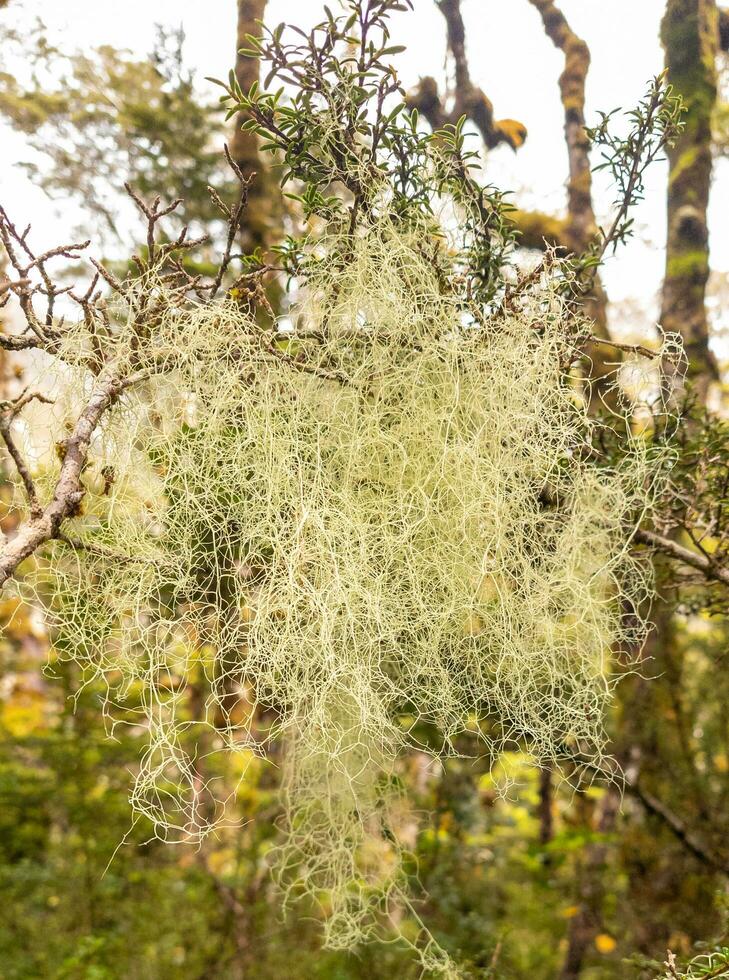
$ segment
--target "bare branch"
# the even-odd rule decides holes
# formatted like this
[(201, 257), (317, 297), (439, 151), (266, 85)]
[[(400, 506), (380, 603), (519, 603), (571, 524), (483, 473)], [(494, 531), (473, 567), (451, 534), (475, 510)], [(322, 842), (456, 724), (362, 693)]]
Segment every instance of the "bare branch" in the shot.
[(147, 220), (147, 237), (148, 263), (154, 263), (156, 245), (155, 236), (156, 226), (160, 219), (172, 213), (183, 203), (182, 199), (177, 199), (164, 208), (160, 208), (161, 199), (157, 196), (150, 206), (135, 192), (129, 183), (124, 183), (125, 189), (137, 207)]
[(239, 183), (240, 189), (236, 205), (231, 209), (225, 205), (213, 188), (208, 188), (212, 198), (216, 204), (227, 217), (228, 223), (228, 232), (225, 250), (219, 266), (218, 271), (210, 289), (210, 299), (216, 295), (231, 261), (233, 248), (243, 214), (247, 206), (248, 201), (249, 189), (256, 176), (255, 171), (245, 177), (242, 170), (233, 159), (226, 143), (224, 147), (225, 156)]
[[(90, 239), (84, 242), (58, 246), (49, 250), (34, 258), (24, 268), (26, 273), (36, 266), (41, 272), (46, 262), (53, 258), (62, 257), (72, 260), (77, 260), (79, 257), (77, 253), (87, 248), (90, 244)], [(58, 293), (57, 288), (48, 281), (47, 286), (51, 292)]]
[[(19, 277), (16, 282), (5, 284), (1, 293), (16, 292), (29, 332), (17, 336), (0, 336), (0, 347), (7, 350), (22, 350), (39, 347), (53, 352), (57, 350), (60, 326), (54, 319), (53, 306), (56, 297), (65, 293), (81, 308), (93, 345), (93, 353), (87, 358), (87, 365), (96, 378), (94, 386), (64, 445), (64, 456), (51, 499), (45, 504), (40, 500), (28, 466), (13, 438), (11, 426), (19, 411), (32, 400), (49, 401), (38, 392), (25, 392), (13, 402), (0, 403), (0, 435), (19, 475), (29, 502), (30, 517), (5, 544), (0, 554), (0, 587), (14, 574), (20, 563), (48, 541), (59, 536), (64, 521), (76, 515), (86, 491), (81, 479), (92, 437), (104, 415), (124, 391), (149, 377), (149, 370), (139, 369), (140, 346), (169, 305), (182, 301), (191, 289), (200, 289), (201, 278), (189, 276), (173, 258), (176, 252), (200, 246), (207, 238), (188, 239), (185, 228), (173, 242), (156, 243), (155, 235), (159, 221), (178, 207), (179, 200), (164, 208), (157, 198), (148, 206), (131, 188), (126, 188), (147, 220), (148, 259), (138, 264), (143, 271), (158, 267), (162, 281), (169, 287), (163, 296), (144, 294), (133, 306), (131, 320), (136, 334), (131, 348), (122, 359), (105, 352), (99, 338), (111, 329), (104, 299), (96, 288), (100, 278), (116, 293), (123, 295), (127, 292), (125, 284), (99, 262), (90, 260), (96, 272), (84, 294), (75, 293), (72, 286), (59, 287), (51, 279), (46, 269), (46, 262), (59, 256), (75, 260), (88, 243), (75, 243), (56, 247), (35, 256), (27, 241), (29, 227), (20, 233), (0, 207), (0, 238)], [(32, 299), (37, 292), (48, 298), (44, 322), (40, 322), (34, 311)], [(34, 287), (27, 273), (35, 271), (43, 281)], [(174, 272), (164, 275), (164, 265), (169, 262)]]
[(304, 360), (293, 356), (275, 346), (275, 342), (272, 341), (266, 345), (265, 350), (277, 359), (288, 365), (295, 370), (313, 375), (327, 381), (332, 381), (343, 385), (348, 383), (348, 379), (343, 375), (335, 371), (330, 371), (317, 365), (311, 364)]
[(660, 355), (661, 351), (652, 350), (642, 345), (637, 344), (635, 345), (612, 341), (592, 335), (586, 338), (588, 342), (593, 343), (612, 348), (622, 352), (631, 353), (639, 355), (650, 359), (654, 359)]
[(15, 291), (27, 287), (30, 283), (30, 279), (25, 277), (15, 281), (7, 281), (3, 283), (0, 283), (0, 297), (9, 291)]
[[(637, 775), (622, 774), (617, 770), (611, 774), (618, 780), (618, 785), (634, 797), (647, 811), (660, 819), (683, 846), (705, 865), (724, 874), (729, 876), (729, 859), (718, 853), (688, 827), (682, 819), (662, 801), (645, 789), (641, 784)], [(599, 776), (604, 776), (605, 772), (580, 756), (573, 756), (574, 762)]]
[(504, 142), (516, 150), (523, 144), (527, 134), (525, 125), (513, 119), (494, 120), (493, 105), (481, 89), (472, 84), (465, 47), (465, 29), (459, 0), (436, 0), (438, 8), (446, 21), (448, 48), (454, 58), (455, 76), (454, 107), (450, 112), (446, 112), (435, 80), (431, 77), (422, 78), (416, 90), (408, 98), (409, 106), (418, 110), (428, 121), (434, 130), (443, 128), (447, 124), (455, 125), (464, 115), (476, 125), (486, 146), (490, 149)]
[(12, 423), (20, 411), (34, 399), (46, 403), (51, 403), (51, 399), (38, 392), (25, 391), (14, 401), (0, 403), (0, 433), (24, 487), (28, 501), (31, 518), (38, 518), (42, 510), (34, 483), (29, 468), (13, 438), (11, 429)]
[(699, 553), (683, 546), (669, 538), (651, 531), (643, 530), (638, 530), (633, 537), (638, 542), (661, 552), (671, 558), (701, 571), (706, 578), (729, 586), (729, 568), (718, 563), (704, 553)]
[(101, 277), (114, 291), (120, 294), (124, 293), (124, 285), (108, 270), (100, 263), (91, 257), (90, 261)]
[(19, 351), (42, 347), (44, 346), (37, 336), (31, 336), (26, 334), (21, 336), (7, 335), (0, 335), (0, 348), (7, 351)]
[(56, 539), (74, 550), (94, 555), (110, 560), (124, 564), (140, 563), (148, 560), (114, 551), (110, 549), (73, 539), (60, 532), (56, 537)]
[[(54, 307), (56, 298), (69, 291), (71, 287), (59, 287), (52, 281), (45, 265), (53, 259), (61, 257), (75, 261), (90, 242), (70, 243), (58, 246), (36, 255), (30, 247), (27, 240), (30, 229), (30, 224), (21, 233), (10, 220), (4, 208), (0, 207), (0, 237), (11, 264), (18, 274), (19, 280), (9, 286), (16, 294), (28, 327), (42, 343), (18, 345), (1, 343), (5, 349), (26, 349), (31, 346), (45, 346), (46, 342), (54, 337)], [(46, 297), (46, 310), (41, 322), (33, 306), (33, 297), (36, 293)], [(43, 283), (33, 286), (28, 274), (35, 269)], [(8, 289), (5, 285), (0, 291), (0, 296)]]
[(688, 850), (704, 864), (725, 875), (729, 875), (729, 860), (718, 854), (701, 839), (671, 810), (659, 799), (644, 789), (636, 782), (626, 782), (628, 789), (643, 805), (647, 811), (660, 818), (673, 834), (684, 846)]
[(13, 538), (8, 541), (0, 554), (0, 587), (15, 573), (20, 564), (46, 542), (57, 536), (64, 521), (77, 513), (85, 492), (81, 478), (92, 436), (103, 415), (116, 400), (123, 388), (118, 373), (112, 365), (98, 380), (66, 443), (64, 458), (51, 500), (42, 510), (37, 502), (35, 513), (28, 522), (21, 526)]

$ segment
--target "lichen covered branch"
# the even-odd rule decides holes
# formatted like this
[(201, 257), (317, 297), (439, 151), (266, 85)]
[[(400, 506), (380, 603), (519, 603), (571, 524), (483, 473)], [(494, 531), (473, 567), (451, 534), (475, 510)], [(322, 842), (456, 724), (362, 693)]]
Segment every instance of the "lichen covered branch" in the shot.
[[(158, 197), (149, 205), (129, 186), (126, 190), (146, 220), (146, 252), (132, 257), (139, 277), (122, 280), (98, 261), (91, 259), (95, 272), (88, 288), (79, 296), (72, 286), (60, 286), (47, 268), (52, 260), (60, 257), (76, 260), (89, 243), (69, 243), (35, 255), (28, 241), (29, 228), (20, 231), (0, 207), (0, 239), (17, 278), (3, 285), (3, 293), (16, 296), (26, 327), (19, 335), (0, 335), (0, 347), (13, 351), (36, 349), (60, 361), (70, 356), (75, 365), (81, 364), (94, 381), (68, 427), (69, 432), (61, 447), (61, 466), (45, 501), (13, 430), (14, 421), (31, 401), (51, 402), (42, 392), (26, 391), (13, 400), (0, 403), (0, 437), (27, 500), (27, 517), (0, 548), (0, 588), (16, 573), (19, 565), (46, 543), (61, 536), (65, 522), (78, 515), (87, 490), (83, 480), (90, 446), (103, 420), (124, 392), (144, 382), (150, 374), (145, 361), (150, 336), (175, 304), (184, 305), (187, 297), (214, 297), (232, 260), (232, 245), (247, 198), (249, 180), (228, 157), (241, 188), (237, 202), (226, 210), (231, 232), (218, 272), (208, 284), (185, 270), (178, 257), (201, 244), (202, 239), (189, 239), (185, 228), (172, 242), (160, 233), (159, 222), (174, 211), (181, 201), (163, 207)], [(56, 315), (55, 302), (63, 294), (80, 309), (87, 334), (87, 348), (75, 349), (73, 327)], [(125, 345), (113, 340), (122, 328), (111, 321), (105, 297), (95, 288), (101, 278), (125, 310), (128, 339)], [(259, 269), (241, 278), (259, 277)]]

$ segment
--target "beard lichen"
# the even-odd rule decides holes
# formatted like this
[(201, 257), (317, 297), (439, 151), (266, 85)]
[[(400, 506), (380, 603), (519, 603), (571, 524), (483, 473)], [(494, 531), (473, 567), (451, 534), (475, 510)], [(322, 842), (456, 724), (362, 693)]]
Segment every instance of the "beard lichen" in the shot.
[[(146, 347), (147, 380), (122, 398), (97, 434), (86, 471), (87, 511), (73, 523), (74, 547), (60, 540), (36, 577), (54, 625), (57, 651), (107, 682), (109, 717), (128, 699), (140, 714), (123, 717), (144, 728), (149, 739), (133, 786), (132, 803), (164, 839), (200, 840), (224, 817), (232, 792), (207, 763), (211, 755), (224, 750), (249, 758), (273, 751), (280, 766), (284, 815), (274, 868), (288, 897), (306, 895), (321, 903), (328, 945), (349, 948), (374, 935), (392, 935), (397, 908), (411, 908), (403, 864), (401, 767), (408, 749), (445, 754), (474, 717), (488, 753), (518, 742), (544, 764), (579, 755), (599, 768), (605, 756), (604, 714), (613, 689), (611, 650), (641, 643), (650, 577), (629, 550), (631, 532), (649, 508), (662, 460), (628, 429), (620, 465), (597, 465), (586, 447), (592, 422), (564, 367), (571, 358), (566, 302), (550, 282), (517, 311), (468, 319), (423, 249), (420, 232), (402, 232), (382, 219), (351, 240), (327, 242), (294, 312), (294, 335), (276, 340), (229, 300), (171, 310)], [(448, 959), (424, 929), (415, 941), (426, 967), (448, 972)], [(90, 381), (80, 353), (56, 387), (83, 389)], [(415, 734), (427, 724), (439, 732), (440, 750), (423, 744)]]

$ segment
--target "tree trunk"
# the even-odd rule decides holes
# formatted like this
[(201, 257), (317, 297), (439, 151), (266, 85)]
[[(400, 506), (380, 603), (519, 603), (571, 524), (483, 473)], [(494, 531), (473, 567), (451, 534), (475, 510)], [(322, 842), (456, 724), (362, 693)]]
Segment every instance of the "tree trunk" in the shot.
[(705, 298), (709, 267), (707, 212), (712, 169), (711, 120), (717, 93), (716, 57), (719, 43), (719, 18), (715, 0), (668, 0), (661, 30), (669, 81), (686, 102), (687, 109), (685, 129), (675, 146), (668, 149), (669, 169), (666, 263), (662, 300), (661, 324), (665, 330), (681, 333), (689, 361), (689, 376), (701, 400), (705, 399), (709, 385), (719, 377), (716, 362), (709, 348)]
[[(564, 67), (559, 79), (560, 95), (564, 113), (564, 132), (567, 151), (569, 176), (567, 184), (567, 217), (561, 227), (561, 244), (577, 255), (584, 253), (594, 241), (598, 231), (592, 200), (592, 182), (590, 156), (590, 142), (585, 131), (585, 87), (591, 59), (587, 43), (575, 33), (559, 7), (551, 0), (529, 0), (541, 16), (545, 32), (556, 48), (562, 51), (564, 58)], [(605, 345), (596, 345), (591, 352), (593, 362), (590, 376), (593, 382), (593, 396), (599, 404), (601, 399), (609, 403), (612, 399), (612, 374), (614, 370), (615, 350)], [(596, 276), (592, 290), (583, 300), (584, 309), (593, 322), (593, 335), (602, 339), (609, 339), (607, 316), (607, 296), (599, 276)]]
[[(258, 149), (258, 138), (254, 133), (241, 131), (241, 126), (246, 120), (245, 113), (239, 113), (236, 117), (230, 148), (232, 158), (247, 176), (255, 172), (258, 176), (250, 188), (247, 208), (243, 216), (241, 231), (243, 247), (247, 252), (265, 244), (270, 223), (272, 194), (265, 175)], [(259, 36), (262, 30), (258, 21), (263, 21), (267, 0), (237, 0), (237, 24), (235, 72), (237, 81), (244, 93), (248, 93), (254, 82), (259, 81), (260, 63), (258, 59), (244, 56), (240, 52), (241, 48), (250, 47), (246, 39), (247, 35)]]
[[(588, 953), (592, 948), (595, 938), (602, 928), (605, 887), (603, 878), (609, 852), (609, 845), (601, 841), (586, 845), (577, 870), (578, 911), (570, 920), (566, 955), (559, 976), (560, 980), (579, 980)], [(606, 835), (613, 831), (620, 804), (620, 795), (614, 786), (608, 786), (593, 815), (589, 800), (582, 796), (578, 796), (578, 808), (585, 811), (580, 823), (585, 827), (596, 830), (600, 835)]]
[[(717, 379), (717, 365), (710, 349), (705, 297), (709, 268), (707, 214), (712, 168), (711, 119), (716, 99), (716, 59), (719, 42), (719, 22), (715, 0), (668, 0), (660, 29), (669, 81), (686, 104), (685, 128), (675, 146), (667, 149), (669, 163), (666, 258), (660, 321), (664, 330), (682, 335), (689, 362), (689, 377), (699, 398), (704, 402), (711, 382)], [(631, 765), (644, 788), (663, 802), (696, 816), (697, 788), (690, 780), (692, 763), (679, 736), (689, 721), (676, 697), (678, 672), (677, 625), (671, 605), (658, 599), (651, 614), (655, 626), (642, 653), (648, 679), (640, 671), (623, 683), (620, 690), (619, 752), (625, 764)], [(667, 940), (664, 922), (649, 913), (656, 888), (667, 894), (680, 895), (692, 865), (666, 852), (665, 842), (647, 854), (640, 829), (631, 833), (629, 824), (623, 835), (624, 860), (628, 871), (627, 892), (636, 911), (635, 939), (641, 952), (652, 952)], [(656, 561), (656, 576), (661, 581), (661, 560)], [(667, 727), (665, 719), (671, 717), (674, 723)]]

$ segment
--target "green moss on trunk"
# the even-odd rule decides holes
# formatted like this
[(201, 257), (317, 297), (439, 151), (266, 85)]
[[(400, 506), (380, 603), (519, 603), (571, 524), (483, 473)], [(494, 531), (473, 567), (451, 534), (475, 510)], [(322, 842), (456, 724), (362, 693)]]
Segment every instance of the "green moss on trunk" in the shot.
[(716, 100), (716, 58), (719, 37), (718, 14), (715, 0), (669, 0), (660, 30), (670, 82), (681, 95), (687, 106), (685, 130), (676, 145), (669, 149), (669, 181), (667, 201), (667, 227), (666, 270), (662, 299), (661, 322), (665, 329), (680, 333), (694, 353), (689, 371), (701, 397), (705, 396), (708, 386), (717, 375), (715, 362), (708, 343), (708, 328), (705, 306), (705, 292), (709, 269), (707, 213), (712, 168), (711, 145), (711, 120)]
[[(246, 250), (251, 251), (265, 242), (272, 218), (271, 203), (276, 199), (269, 182), (264, 176), (258, 150), (258, 138), (254, 133), (240, 130), (247, 117), (240, 113), (235, 119), (235, 129), (231, 141), (231, 155), (245, 174), (257, 173), (257, 178), (251, 186), (242, 231)], [(260, 64), (257, 59), (245, 56), (240, 53), (241, 48), (248, 47), (247, 35), (260, 35), (261, 29), (258, 22), (263, 20), (267, 0), (237, 0), (238, 12), (235, 74), (238, 82), (243, 92), (248, 92), (255, 81), (259, 80)]]

